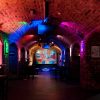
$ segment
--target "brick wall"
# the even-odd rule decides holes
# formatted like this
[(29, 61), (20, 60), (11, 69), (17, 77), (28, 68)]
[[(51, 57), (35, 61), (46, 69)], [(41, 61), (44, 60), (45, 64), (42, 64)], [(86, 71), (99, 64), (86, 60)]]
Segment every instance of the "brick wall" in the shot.
[(100, 46), (100, 31), (95, 31), (92, 33), (86, 38), (85, 43), (85, 49), (83, 57), (81, 57), (81, 68), (80, 72), (81, 76), (81, 85), (86, 88), (93, 89), (100, 89), (100, 56), (99, 58), (91, 57), (91, 47), (94, 46)]

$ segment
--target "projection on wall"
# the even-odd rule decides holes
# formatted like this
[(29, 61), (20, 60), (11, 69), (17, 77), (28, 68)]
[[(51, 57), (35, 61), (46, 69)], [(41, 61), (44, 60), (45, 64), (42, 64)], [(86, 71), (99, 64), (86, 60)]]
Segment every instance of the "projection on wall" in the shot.
[(35, 54), (36, 62), (36, 64), (57, 64), (57, 54), (55, 50), (50, 49), (46, 49), (40, 48), (42, 49), (38, 49)]

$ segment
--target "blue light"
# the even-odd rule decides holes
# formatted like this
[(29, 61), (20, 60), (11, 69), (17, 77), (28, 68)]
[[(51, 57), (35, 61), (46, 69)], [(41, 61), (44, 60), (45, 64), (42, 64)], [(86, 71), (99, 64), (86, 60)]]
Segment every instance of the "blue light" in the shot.
[(49, 28), (45, 25), (38, 25), (38, 34), (45, 34), (48, 29)]
[(34, 20), (36, 21), (32, 21), (29, 25), (28, 23), (24, 25), (19, 28), (14, 32), (9, 35), (9, 42), (12, 43), (18, 41), (28, 30), (33, 29), (35, 30), (38, 25), (41, 24), (42, 24), (43, 20)]
[(44, 21), (46, 24), (48, 22), (48, 18), (45, 18)]
[(33, 25), (35, 27), (41, 24), (42, 24), (43, 20), (36, 20), (32, 21), (31, 25), (32, 23), (32, 27)]
[(49, 32), (53, 32), (51, 31), (55, 28), (53, 26), (45, 25), (42, 24), (38, 25), (38, 34), (45, 34)]
[(45, 44), (44, 43), (43, 48), (48, 49), (51, 47), (47, 44)]
[(42, 71), (45, 72), (49, 72), (51, 70), (48, 68), (43, 68)]

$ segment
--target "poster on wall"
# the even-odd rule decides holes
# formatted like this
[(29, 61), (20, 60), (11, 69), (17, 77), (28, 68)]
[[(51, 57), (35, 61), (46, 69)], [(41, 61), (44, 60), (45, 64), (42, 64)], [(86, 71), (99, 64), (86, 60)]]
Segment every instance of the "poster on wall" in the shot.
[(91, 49), (91, 57), (94, 58), (99, 58), (100, 56), (100, 46), (92, 46)]

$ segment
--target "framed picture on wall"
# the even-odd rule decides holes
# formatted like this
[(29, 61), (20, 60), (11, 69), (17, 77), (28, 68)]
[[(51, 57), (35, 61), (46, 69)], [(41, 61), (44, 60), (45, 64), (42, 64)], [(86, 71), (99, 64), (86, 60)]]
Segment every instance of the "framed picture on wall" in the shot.
[(92, 46), (91, 49), (91, 57), (94, 58), (100, 58), (100, 46)]

